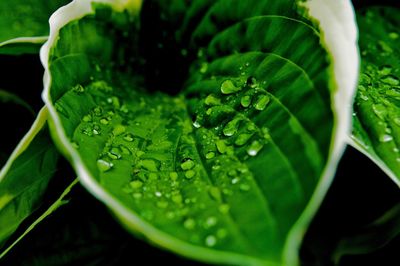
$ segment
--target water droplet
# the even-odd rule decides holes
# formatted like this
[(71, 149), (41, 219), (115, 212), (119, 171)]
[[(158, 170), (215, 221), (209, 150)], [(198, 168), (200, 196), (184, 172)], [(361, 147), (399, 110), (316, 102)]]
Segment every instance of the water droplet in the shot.
[(211, 94), (207, 96), (205, 100), (205, 104), (209, 106), (216, 106), (221, 105), (221, 100), (214, 95), (215, 94)]
[(227, 147), (224, 141), (222, 140), (217, 140), (215, 143), (218, 151), (222, 154), (226, 152), (227, 151)]
[(171, 180), (176, 181), (178, 178), (178, 173), (176, 172), (170, 172), (169, 177), (170, 175)]
[(113, 132), (114, 136), (118, 136), (122, 134), (126, 131), (126, 127), (122, 125), (116, 125), (113, 130)]
[(76, 85), (73, 89), (74, 92), (78, 94), (80, 94), (84, 92), (85, 90), (85, 89), (82, 85), (78, 84), (79, 85)]
[(235, 145), (240, 146), (242, 146), (246, 144), (250, 139), (253, 135), (253, 133), (247, 134), (249, 133), (245, 133), (238, 135), (238, 136), (235, 141)]
[(197, 120), (193, 122), (193, 126), (196, 128), (200, 128), (201, 126), (201, 125), (198, 120)]
[(192, 169), (195, 165), (194, 161), (190, 159), (188, 159), (182, 163), (181, 162), (181, 166), (182, 170), (188, 170)]
[(143, 168), (148, 170), (149, 171), (156, 172), (158, 171), (158, 167), (157, 163), (153, 160), (149, 159), (144, 159), (146, 160), (142, 160), (137, 164)]
[(213, 152), (208, 152), (205, 156), (205, 158), (209, 160), (209, 159), (213, 159), (215, 157), (215, 153)]
[(389, 75), (392, 71), (392, 67), (388, 65), (383, 65), (385, 66), (381, 66), (379, 69), (379, 74), (383, 76)]
[(248, 155), (252, 156), (256, 156), (261, 149), (263, 148), (263, 144), (258, 141), (253, 141), (249, 147), (248, 147), (247, 151)]
[(100, 160), (97, 160), (97, 165), (98, 169), (102, 172), (106, 172), (108, 171), (114, 166), (113, 163), (106, 161), (102, 159), (98, 159)]
[(211, 216), (207, 218), (204, 225), (205, 227), (206, 228), (210, 228), (216, 225), (218, 221), (216, 217), (212, 216)]
[(81, 119), (85, 122), (91, 122), (92, 120), (92, 116), (90, 115), (86, 115)]
[(93, 127), (93, 131), (92, 129), (94, 135), (98, 135), (102, 132), (101, 131), (100, 125), (99, 127), (96, 123)]
[(126, 134), (123, 138), (124, 140), (128, 142), (132, 142), (134, 139), (133, 135), (130, 133)]
[(388, 134), (384, 134), (380, 136), (379, 139), (381, 142), (389, 142), (393, 140), (393, 137), (390, 135)]
[(200, 73), (204, 74), (205, 73), (207, 72), (208, 68), (208, 63), (207, 62), (203, 62), (201, 65), (200, 69)]
[(109, 123), (108, 119), (104, 118), (103, 117), (100, 121), (100, 123), (104, 125), (108, 125)]
[(205, 240), (205, 242), (206, 246), (211, 247), (215, 246), (217, 242), (217, 238), (213, 235), (208, 235)]
[(223, 131), (223, 133), (224, 135), (229, 137), (232, 136), (237, 133), (239, 126), (239, 124), (241, 120), (241, 118), (234, 118), (234, 119), (227, 123), (224, 128)]
[(400, 151), (396, 146), (394, 149), (393, 147), (393, 152), (398, 153), (400, 152)]
[(100, 116), (102, 115), (103, 111), (101, 107), (95, 107), (93, 110), (94, 115), (99, 117)]
[(133, 181), (132, 181), (129, 183), (131, 188), (135, 190), (139, 189), (143, 186), (143, 182), (139, 180), (135, 180)]
[(149, 173), (148, 178), (150, 179), (148, 180), (153, 180), (154, 181), (158, 179), (158, 174), (156, 173)]
[(155, 194), (156, 197), (162, 197), (162, 193), (160, 191), (156, 191)]
[(221, 192), (219, 188), (214, 186), (211, 186), (208, 191), (208, 192), (212, 199), (213, 199), (218, 202), (221, 202), (222, 200)]
[(254, 106), (256, 110), (262, 111), (263, 110), (264, 110), (270, 101), (270, 97), (267, 95), (261, 95), (257, 100), (257, 101)]
[(373, 111), (376, 115), (376, 116), (382, 120), (384, 120), (387, 113), (387, 111), (386, 107), (382, 104), (373, 104), (372, 107)]
[(185, 49), (181, 49), (181, 55), (185, 57), (188, 55), (188, 51)]
[(247, 95), (246, 95), (242, 97), (241, 100), (241, 105), (246, 108), (250, 106), (251, 104), (251, 96)]
[(79, 147), (80, 147), (78, 143), (74, 142), (71, 142), (71, 146), (75, 149), (79, 149)]
[(121, 153), (120, 149), (115, 147), (113, 147), (113, 149), (112, 147), (108, 153), (107, 152), (108, 157), (112, 159), (113, 160), (117, 160), (121, 158), (122, 157), (120, 153)]
[(226, 80), (222, 83), (221, 88), (221, 92), (224, 94), (232, 94), (237, 92), (241, 90), (241, 87), (237, 87), (233, 82), (232, 80)]
[(389, 85), (394, 86), (398, 86), (400, 83), (400, 79), (393, 75), (388, 75), (382, 78), (381, 79), (382, 82)]
[(196, 224), (195, 220), (191, 218), (189, 218), (185, 220), (183, 224), (185, 228), (189, 230), (193, 230), (195, 228)]
[(196, 172), (192, 170), (189, 170), (185, 172), (185, 177), (188, 179), (192, 179), (196, 174)]
[(121, 150), (122, 154), (129, 155), (131, 154), (130, 150), (126, 147), (124, 145), (120, 145), (119, 148)]

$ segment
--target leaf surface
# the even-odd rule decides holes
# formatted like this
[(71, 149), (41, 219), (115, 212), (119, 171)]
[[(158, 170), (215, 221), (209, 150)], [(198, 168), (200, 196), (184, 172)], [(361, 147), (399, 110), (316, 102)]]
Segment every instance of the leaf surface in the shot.
[(38, 0), (16, 0), (12, 1), (0, 1), (0, 53), (6, 54), (34, 53), (38, 52), (40, 45), (46, 41), (49, 31), (49, 26), (48, 21), (52, 13), (58, 8), (70, 2), (69, 0), (54, 0), (50, 1)]
[[(344, 146), (344, 139), (350, 119), (348, 106), (357, 67), (350, 71), (350, 83), (338, 88), (334, 82), (342, 84), (340, 78), (334, 74), (345, 65), (354, 66), (358, 60), (343, 63), (343, 55), (334, 45), (324, 44), (335, 33), (327, 28), (322, 39), (319, 30), (295, 1), (221, 1), (145, 1), (138, 17), (131, 14), (138, 2), (128, 0), (129, 8), (108, 1), (92, 4), (82, 1), (75, 1), (55, 14), (50, 37), (40, 54), (46, 70), (44, 97), (51, 113), (53, 135), (60, 149), (72, 162), (84, 186), (108, 206), (128, 229), (146, 236), (150, 241), (188, 257), (210, 262), (246, 265), (279, 265), (283, 263), (294, 265), (297, 261), (297, 253), (304, 230), (324, 195)], [(356, 58), (355, 36), (345, 32), (337, 37), (346, 44), (340, 48)], [(348, 15), (345, 20), (350, 26), (352, 14), (348, 1), (341, 1)], [(332, 14), (333, 8), (326, 17), (333, 19), (327, 24), (342, 25)], [(311, 15), (323, 6), (322, 2), (309, 7)], [(331, 102), (338, 94), (343, 96), (341, 102)], [(340, 57), (334, 63), (331, 55)]]
[(381, 167), (393, 180), (396, 184), (400, 186), (400, 155), (399, 151), (400, 139), (400, 43), (400, 9), (388, 7), (372, 7), (359, 12), (358, 17), (358, 22), (360, 30), (360, 49), (362, 57), (362, 66), (360, 80), (354, 106), (353, 131), (352, 139), (354, 147), (363, 152)]
[(47, 114), (47, 109), (43, 109), (39, 114), (37, 119), (30, 130), (18, 145), (0, 172), (0, 245), (3, 245), (5, 240), (16, 230), (23, 220), (29, 216), (40, 204), (40, 200), (45, 190), (50, 179), (55, 171), (58, 154), (50, 138), (46, 124)]

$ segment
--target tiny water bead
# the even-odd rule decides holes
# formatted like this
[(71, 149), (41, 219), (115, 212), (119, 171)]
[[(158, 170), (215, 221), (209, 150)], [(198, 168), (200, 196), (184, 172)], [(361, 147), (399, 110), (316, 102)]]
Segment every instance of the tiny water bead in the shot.
[(135, 190), (143, 187), (143, 182), (139, 180), (135, 180), (130, 182), (130, 186), (133, 190), (134, 188)]
[(184, 227), (189, 230), (193, 230), (196, 226), (196, 223), (194, 219), (190, 218), (189, 218), (185, 220), (183, 224)]
[(217, 238), (213, 235), (208, 235), (205, 239), (205, 245), (209, 247), (212, 247), (216, 245), (217, 243)]
[(100, 172), (106, 172), (108, 171), (114, 166), (113, 163), (107, 161), (102, 159), (98, 159), (100, 160), (97, 160), (97, 166)]
[(256, 140), (255, 142), (254, 140), (248, 148), (247, 151), (248, 155), (252, 156), (256, 156), (261, 149), (263, 148), (263, 144), (260, 142)]
[(214, 94), (211, 94), (207, 96), (205, 100), (205, 104), (209, 106), (214, 106), (221, 105), (221, 99), (215, 96)]
[(245, 108), (249, 107), (251, 104), (251, 96), (247, 95), (246, 95), (242, 97), (241, 100), (241, 105)]
[(190, 159), (188, 159), (182, 163), (181, 166), (182, 170), (188, 170), (192, 169), (195, 165), (194, 161)]
[(393, 136), (392, 136), (388, 134), (384, 134), (379, 137), (380, 142), (384, 142), (383, 143), (392, 141), (393, 140)]
[(122, 138), (126, 141), (129, 142), (133, 142), (134, 138), (133, 134), (129, 133), (127, 134)]
[(269, 103), (270, 101), (270, 97), (267, 95), (263, 95), (259, 96), (254, 106), (255, 109), (260, 111), (264, 110)]
[(225, 80), (222, 84), (220, 89), (222, 94), (232, 94), (238, 92), (242, 89), (241, 87), (237, 87), (232, 80)]

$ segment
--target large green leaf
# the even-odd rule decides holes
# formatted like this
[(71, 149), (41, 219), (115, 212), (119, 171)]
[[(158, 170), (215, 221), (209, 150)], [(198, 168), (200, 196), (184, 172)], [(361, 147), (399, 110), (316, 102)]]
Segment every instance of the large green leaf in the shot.
[(391, 177), (396, 184), (400, 186), (400, 153), (399, 149), (400, 141), (400, 50), (400, 9), (388, 7), (372, 7), (358, 12), (358, 22), (360, 30), (360, 47), (362, 58), (362, 66), (359, 86), (354, 106), (354, 117), (353, 122), (354, 126), (352, 138), (354, 146), (372, 159)]
[(20, 0), (8, 1), (4, 0), (0, 2), (0, 53), (5, 54), (13, 54), (37, 52), (41, 44), (43, 44), (47, 39), (49, 28), (48, 21), (51, 15), (57, 8), (70, 2), (69, 0), (53, 0), (49, 1), (41, 0)]
[[(188, 257), (210, 262), (246, 265), (296, 264), (298, 250), (304, 231), (326, 192), (343, 149), (350, 122), (350, 101), (357, 74), (356, 33), (351, 6), (348, 1), (314, 1), (306, 4), (294, 1), (179, 1), (150, 1), (144, 1), (139, 16), (135, 16), (140, 1), (76, 1), (56, 12), (52, 18), (50, 39), (42, 49), (41, 58), (46, 69), (44, 98), (51, 114), (51, 132), (61, 150), (71, 160), (84, 186), (108, 206), (129, 230), (138, 232), (157, 244)], [(323, 36), (314, 22), (309, 16), (316, 18), (323, 29)]]
[(0, 173), (0, 245), (3, 245), (5, 240), (16, 230), (23, 220), (29, 216), (40, 204), (40, 200), (45, 190), (50, 179), (55, 171), (58, 154), (50, 138), (46, 124), (47, 114), (47, 109), (43, 109), (30, 130), (22, 140), (12, 154), (3, 168)]

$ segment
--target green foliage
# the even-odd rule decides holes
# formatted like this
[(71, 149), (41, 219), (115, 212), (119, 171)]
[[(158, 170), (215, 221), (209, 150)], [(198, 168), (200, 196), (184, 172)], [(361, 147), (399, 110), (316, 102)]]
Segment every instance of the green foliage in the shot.
[[(331, 99), (335, 91), (331, 57), (322, 44), (319, 29), (301, 15), (304, 11), (293, 1), (222, 1), (217, 2), (195, 1), (189, 4), (182, 1), (145, 1), (139, 19), (106, 4), (88, 6), (81, 1), (55, 14), (54, 18), (64, 18), (61, 28), (52, 28), (50, 40), (42, 51), (42, 59), (48, 67), (45, 97), (53, 119), (52, 132), (60, 148), (71, 161), (84, 185), (110, 208), (127, 228), (144, 235), (153, 242), (186, 256), (212, 262), (249, 265), (271, 265), (296, 262), (298, 248), (305, 225), (299, 219), (309, 220), (315, 210), (305, 211), (315, 191), (320, 191), (314, 200), (321, 201), (323, 188), (317, 189), (318, 182), (329, 179), (331, 174), (323, 171), (331, 165), (332, 147), (343, 147), (343, 139), (336, 140), (335, 120)], [(171, 69), (172, 57), (178, 62)], [(154, 23), (155, 18), (161, 19), (160, 23)]]
[(374, 7), (359, 12), (358, 20), (360, 29), (360, 49), (362, 57), (362, 67), (359, 85), (354, 107), (355, 114), (354, 121), (353, 138), (355, 142), (355, 147), (361, 150), (374, 160), (386, 171), (396, 184), (400, 185), (400, 159), (399, 148), (400, 122), (400, 107), (399, 103), (400, 97), (400, 69), (399, 65), (400, 55), (400, 34), (398, 30), (400, 25), (399, 16), (400, 12), (397, 8), (383, 7)]
[(16, 0), (12, 1), (0, 1), (0, 54), (36, 53), (41, 45), (46, 41), (49, 30), (48, 21), (51, 14), (58, 8), (70, 2), (69, 0), (54, 0), (50, 1), (36, 0)]

